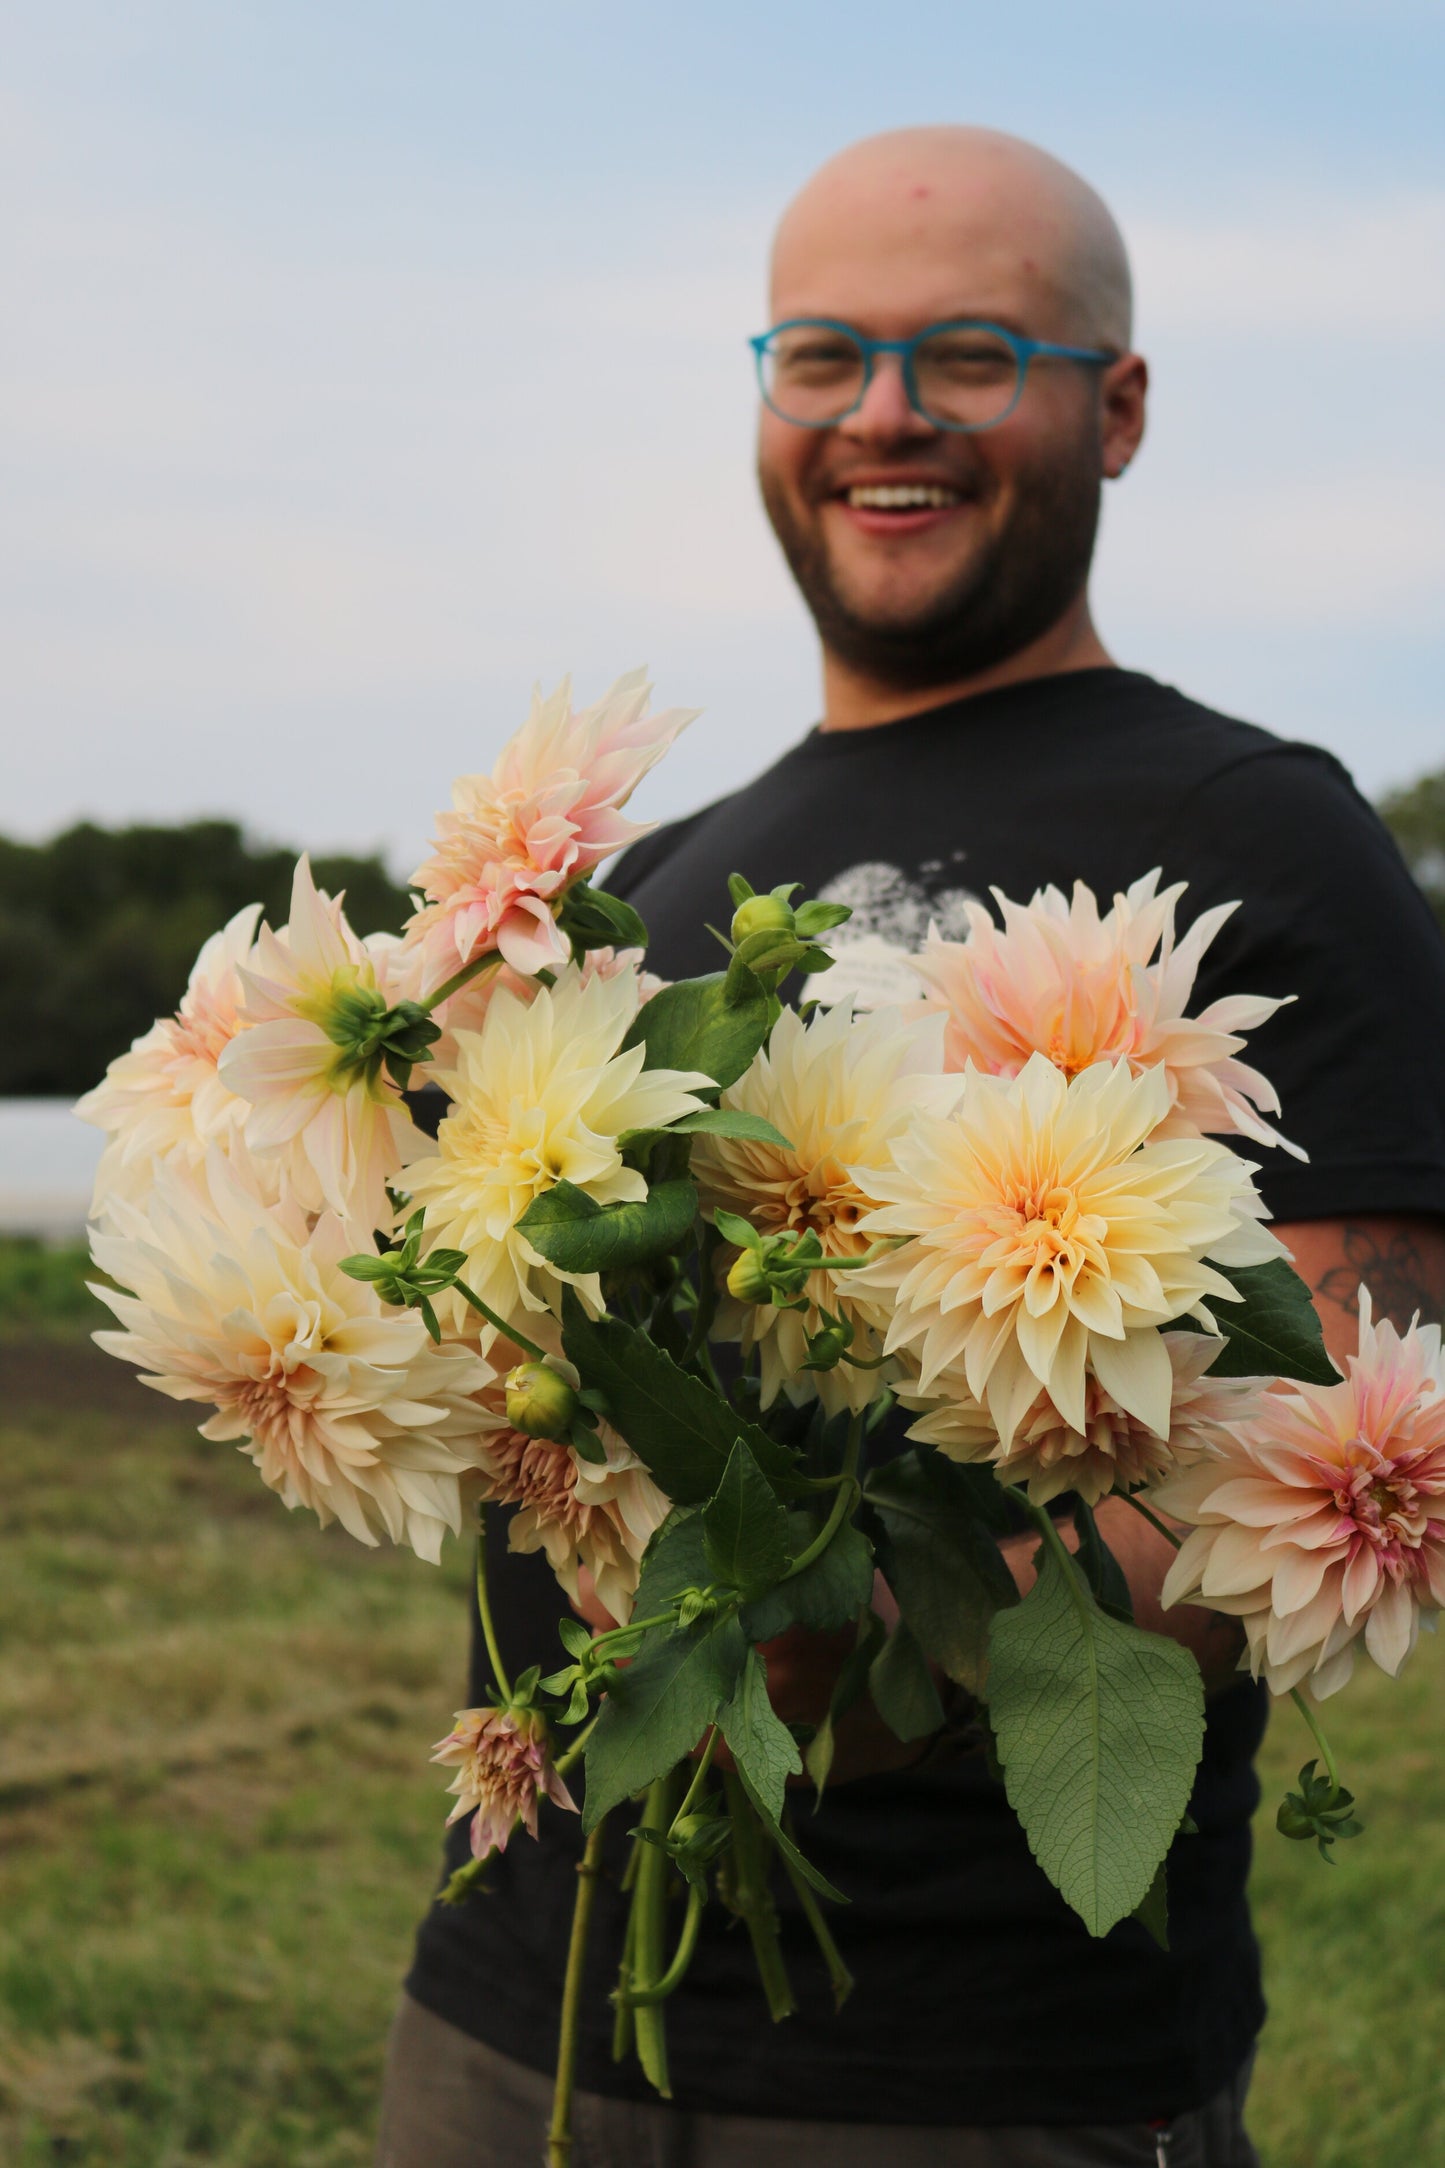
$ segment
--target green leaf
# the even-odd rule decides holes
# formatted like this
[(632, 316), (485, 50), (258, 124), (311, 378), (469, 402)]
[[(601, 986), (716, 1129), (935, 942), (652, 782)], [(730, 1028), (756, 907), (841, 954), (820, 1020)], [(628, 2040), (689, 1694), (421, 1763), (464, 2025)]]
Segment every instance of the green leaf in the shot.
[(708, 1134), (773, 1145), (786, 1150), (792, 1149), (791, 1141), (762, 1116), (740, 1109), (708, 1108), (684, 1117), (671, 1125), (671, 1134)]
[(539, 1254), (561, 1271), (583, 1274), (622, 1270), (677, 1248), (691, 1228), (697, 1210), (697, 1191), (688, 1179), (656, 1183), (642, 1201), (600, 1205), (581, 1189), (562, 1179), (533, 1200), (516, 1224)]
[(783, 1858), (813, 1889), (834, 1902), (845, 1903), (851, 1901), (828, 1880), (802, 1853), (775, 1817), (770, 1813), (767, 1798), (759, 1792), (745, 1766), (739, 1763), (736, 1774), (745, 1794), (765, 1824), (768, 1836)]
[(860, 1610), (855, 1645), (842, 1666), (835, 1681), (826, 1713), (807, 1747), (804, 1759), (807, 1772), (812, 1779), (820, 1802), (830, 1773), (835, 1749), (837, 1725), (867, 1690), (870, 1667), (885, 1637), (882, 1622), (869, 1606)]
[(813, 938), (848, 920), (852, 915), (852, 906), (815, 901), (804, 902), (795, 913), (796, 931), (806, 938)]
[[(870, 1544), (857, 1525), (845, 1521), (820, 1557), (804, 1570), (750, 1603), (742, 1614), (744, 1627), (751, 1640), (765, 1643), (796, 1625), (818, 1631), (836, 1630), (850, 1623), (873, 1593), (874, 1561)], [(800, 1550), (813, 1534), (812, 1523), (798, 1515), (793, 1547)]]
[(715, 1391), (681, 1369), (643, 1333), (610, 1318), (590, 1320), (570, 1288), (564, 1295), (563, 1348), (585, 1385), (602, 1390), (611, 1411), (609, 1420), (647, 1466), (665, 1492), (677, 1505), (703, 1504), (716, 1491), (733, 1445), (742, 1438), (766, 1478), (786, 1486), (797, 1456), (739, 1415)]
[(1278, 1376), (1321, 1385), (1337, 1384), (1341, 1376), (1324, 1350), (1320, 1322), (1306, 1284), (1284, 1259), (1276, 1258), (1255, 1267), (1221, 1268), (1242, 1297), (1240, 1303), (1211, 1302), (1211, 1309), (1227, 1342), (1211, 1366), (1210, 1376)]
[(632, 1615), (642, 1618), (649, 1617), (675, 1604), (685, 1589), (707, 1585), (710, 1578), (706, 1557), (702, 1515), (693, 1509), (675, 1509), (651, 1538), (643, 1555)]
[(613, 1680), (585, 1754), (587, 1777), (583, 1827), (588, 1834), (611, 1808), (642, 1789), (692, 1751), (735, 1689), (747, 1656), (747, 1644), (735, 1616), (717, 1619), (687, 1631), (655, 1629), (634, 1662)]
[(738, 873), (733, 873), (728, 878), (727, 884), (729, 896), (736, 909), (753, 896), (755, 892), (744, 876)]
[(1126, 1576), (1099, 1531), (1093, 1510), (1080, 1498), (1075, 1498), (1072, 1511), (1079, 1542), (1076, 1555), (1095, 1597), (1103, 1609), (1126, 1623), (1133, 1623), (1132, 1599)]
[(623, 1048), (644, 1047), (646, 1066), (700, 1070), (724, 1088), (742, 1076), (766, 1037), (772, 1023), (772, 1002), (753, 973), (730, 971), (678, 982), (662, 990), (645, 1003), (622, 1043)]
[(1017, 1588), (994, 1539), (980, 1517), (969, 1472), (936, 1453), (909, 1452), (878, 1470), (865, 1486), (865, 1498), (881, 1522), (886, 1540), (880, 1562), (903, 1612), (926, 1653), (953, 1679), (975, 1694), (982, 1693), (987, 1670), (990, 1623), (996, 1613), (1019, 1602)]
[(702, 1512), (707, 1561), (713, 1580), (748, 1593), (767, 1588), (781, 1577), (790, 1557), (788, 1516), (741, 1438), (733, 1446), (717, 1489)]
[(1187, 1807), (1203, 1741), (1203, 1684), (1194, 1658), (1178, 1643), (1118, 1622), (1099, 1609), (1078, 1566), (1047, 1542), (1039, 1553), (1039, 1577), (1022, 1602), (995, 1615), (990, 1640), (988, 1707), (1009, 1797), (1040, 1865), (1093, 1935), (1101, 1935), (1144, 1901)]
[(938, 1731), (946, 1719), (925, 1654), (906, 1620), (901, 1618), (871, 1663), (868, 1675), (869, 1692), (877, 1709), (897, 1738), (906, 1743)]
[(574, 884), (565, 894), (558, 912), (558, 926), (578, 949), (589, 950), (604, 946), (619, 948), (645, 948), (648, 940), (647, 928), (641, 917), (630, 904), (604, 890), (595, 888), (585, 880)]
[(720, 1711), (718, 1721), (724, 1738), (740, 1770), (746, 1771), (769, 1819), (776, 1824), (783, 1812), (787, 1776), (801, 1773), (802, 1765), (793, 1737), (774, 1711), (767, 1693), (765, 1662), (755, 1647), (749, 1649), (733, 1698)]

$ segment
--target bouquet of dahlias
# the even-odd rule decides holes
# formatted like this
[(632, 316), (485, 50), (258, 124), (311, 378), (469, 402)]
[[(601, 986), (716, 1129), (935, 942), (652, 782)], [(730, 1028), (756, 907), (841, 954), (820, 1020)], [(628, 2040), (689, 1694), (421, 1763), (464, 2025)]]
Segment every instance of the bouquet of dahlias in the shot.
[[(577, 1812), (567, 1777), (584, 1768), (587, 1843), (563, 2010), (550, 2160), (566, 2161), (581, 1965), (604, 1821), (627, 1818), (631, 1911), (614, 1990), (616, 2047), (668, 2091), (665, 2013), (714, 1900), (745, 1920), (773, 2016), (792, 2008), (768, 1884), (777, 1873), (797, 1891), (841, 1999), (850, 1981), (821, 1902), (843, 1902), (794, 1840), (788, 1786), (828, 1781), (836, 1724), (865, 1691), (900, 1740), (926, 1740), (961, 1702), (1043, 1869), (1096, 1936), (1130, 1913), (1164, 1936), (1163, 1858), (1186, 1820), (1205, 1718), (1202, 1678), (1185, 1646), (1139, 1628), (1094, 1508), (1122, 1498), (1182, 1547), (1164, 1594), (1240, 1615), (1251, 1670), (1300, 1702), (1323, 1752), (1279, 1811), (1281, 1829), (1328, 1846), (1357, 1828), (1311, 1707), (1347, 1676), (1357, 1641), (1392, 1673), (1445, 1596), (1445, 1381), (1437, 1332), (1361, 1323), (1360, 1355), (1340, 1382), (1236, 1144), (1278, 1147), (1273, 1091), (1239, 1054), (1277, 1002), (1236, 997), (1188, 1014), (1196, 966), (1227, 910), (1175, 936), (1180, 891), (1143, 877), (1102, 916), (1087, 888), (973, 909), (969, 935), (914, 957), (916, 1001), (867, 1013), (829, 995), (827, 938), (847, 910), (733, 878), (727, 954), (714, 974), (664, 986), (644, 971), (646, 928), (588, 875), (641, 831), (621, 808), (690, 717), (650, 713), (640, 673), (579, 714), (566, 685), (535, 708), (490, 775), (458, 781), (403, 937), (359, 937), (300, 862), (285, 928), (243, 911), (204, 947), (181, 1005), (116, 1062), (80, 1110), (109, 1133), (96, 1187), (93, 1248), (119, 1328), (97, 1337), (162, 1393), (213, 1407), (201, 1434), (238, 1443), (284, 1502), (426, 1557), (504, 1505), (514, 1549), (543, 1552), (567, 1595), (610, 1625), (570, 1618), (523, 1676), (506, 1675), (479, 1566), (493, 1701), (461, 1712), (439, 1748), (474, 1857), (442, 1894), (462, 1902), (520, 1826), (545, 1843), (539, 1804)], [(856, 1632), (823, 1721), (790, 1728), (769, 1701), (766, 1646), (791, 1627)], [(1033, 1528), (1035, 1575), (1022, 1595), (1000, 1539)], [(902, 1455), (883, 1449), (882, 1418), (899, 1404), (913, 1417)], [(445, 1094), (434, 1137), (412, 1118), (421, 1082)], [(1073, 1549), (1049, 1506), (1070, 1503)]]

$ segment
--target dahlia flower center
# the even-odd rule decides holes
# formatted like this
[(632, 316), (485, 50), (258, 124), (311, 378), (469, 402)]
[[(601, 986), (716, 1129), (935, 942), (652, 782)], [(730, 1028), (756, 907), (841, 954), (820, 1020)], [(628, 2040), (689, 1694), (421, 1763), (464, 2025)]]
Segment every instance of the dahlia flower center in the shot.
[(273, 1373), (265, 1377), (236, 1383), (228, 1397), (230, 1403), (244, 1419), (250, 1436), (260, 1445), (287, 1448), (293, 1440), (299, 1410), (297, 1403), (308, 1398), (307, 1387), (315, 1389), (316, 1375), (304, 1366), (286, 1373), (273, 1367)]
[(235, 1035), (237, 1022), (233, 1001), (220, 1001), (209, 989), (197, 988), (190, 995), (185, 1006), (176, 1017), (174, 1026), (176, 1051), (215, 1066), (223, 1050)]
[(533, 1509), (539, 1520), (586, 1530), (593, 1509), (576, 1499), (577, 1466), (566, 1444), (528, 1437), (510, 1429), (488, 1442), (488, 1451), (496, 1472), (497, 1494), (502, 1501)]
[(1419, 1490), (1406, 1471), (1388, 1460), (1364, 1441), (1359, 1441), (1348, 1455), (1345, 1472), (1333, 1489), (1336, 1506), (1358, 1537), (1370, 1543), (1387, 1563), (1404, 1549), (1417, 1550), (1430, 1527)]
[(859, 1230), (859, 1222), (871, 1206), (851, 1182), (843, 1169), (831, 1160), (794, 1174), (776, 1193), (766, 1214), (770, 1232), (815, 1233), (826, 1248), (837, 1251), (866, 1248), (866, 1239)]

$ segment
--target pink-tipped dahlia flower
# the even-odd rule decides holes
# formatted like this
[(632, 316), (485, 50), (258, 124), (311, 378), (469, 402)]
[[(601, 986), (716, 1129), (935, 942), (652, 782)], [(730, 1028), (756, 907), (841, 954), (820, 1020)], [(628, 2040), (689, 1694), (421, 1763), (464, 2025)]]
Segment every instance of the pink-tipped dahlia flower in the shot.
[(1359, 1345), (1344, 1381), (1332, 1387), (1301, 1386), (1263, 1396), (1255, 1416), (1229, 1438), (1220, 1456), (1182, 1473), (1150, 1494), (1160, 1509), (1194, 1525), (1164, 1583), (1164, 1602), (1197, 1601), (1243, 1619), (1251, 1670), (1280, 1695), (1302, 1682), (1317, 1700), (1335, 1692), (1350, 1676), (1359, 1639), (1379, 1668), (1394, 1676), (1414, 1644), (1422, 1618), (1431, 1625), (1445, 1601), (1445, 1375), (1439, 1327), (1414, 1325), (1401, 1335), (1388, 1320), (1373, 1324), (1368, 1290), (1361, 1286)]
[(422, 1142), (391, 1079), (376, 1064), (362, 1065), (348, 1053), (358, 1030), (400, 999), (400, 945), (390, 936), (359, 940), (345, 919), (341, 903), (316, 888), (305, 856), (296, 866), (288, 924), (279, 934), (263, 926), (250, 961), (240, 966), (242, 1029), (225, 1046), (218, 1061), (221, 1083), (250, 1104), (244, 1126), (245, 1142), (260, 1161), (274, 1166), (284, 1190), (310, 1212), (329, 1210), (369, 1228), (390, 1227), (393, 1214), (386, 1192), (406, 1153)]
[(649, 831), (620, 813), (635, 788), (694, 715), (686, 710), (646, 713), (651, 687), (640, 669), (619, 678), (598, 704), (579, 712), (572, 709), (570, 679), (545, 700), (536, 692), (527, 722), (504, 749), (492, 774), (460, 777), (453, 785), (451, 810), (438, 815), (436, 848), (412, 877), (427, 899), (408, 927), (407, 940), (423, 954), (427, 993), (491, 949), (525, 977), (566, 962), (569, 950), (554, 917), (567, 889), (615, 852)]
[(1017, 1424), (1011, 1447), (1004, 1447), (986, 1408), (970, 1393), (963, 1377), (944, 1374), (926, 1396), (907, 1383), (898, 1389), (903, 1405), (925, 1411), (907, 1435), (933, 1444), (950, 1459), (991, 1464), (1000, 1483), (1023, 1485), (1035, 1505), (1072, 1491), (1092, 1506), (1110, 1492), (1131, 1490), (1194, 1463), (1224, 1445), (1228, 1427), (1251, 1415), (1263, 1388), (1260, 1379), (1210, 1378), (1204, 1374), (1222, 1346), (1220, 1339), (1199, 1333), (1166, 1332), (1159, 1336), (1173, 1373), (1166, 1434), (1162, 1435), (1119, 1404), (1092, 1373), (1085, 1379), (1083, 1429), (1068, 1424), (1046, 1392), (1040, 1391)]
[(456, 1776), (447, 1789), (458, 1796), (446, 1826), (470, 1814), (473, 1818), (470, 1834), (471, 1852), (479, 1860), (505, 1849), (519, 1821), (533, 1838), (537, 1837), (539, 1800), (544, 1796), (563, 1809), (579, 1810), (552, 1763), (547, 1722), (538, 1710), (514, 1707), (487, 1707), (458, 1711), (452, 1731), (433, 1750), (432, 1761), (456, 1768)]
[(1283, 1004), (1279, 999), (1234, 995), (1215, 1001), (1193, 1018), (1186, 1013), (1200, 960), (1237, 904), (1223, 904), (1204, 913), (1177, 939), (1174, 913), (1185, 883), (1156, 894), (1157, 868), (1134, 883), (1101, 918), (1095, 895), (1080, 881), (1070, 902), (1052, 885), (1021, 906), (994, 890), (1002, 927), (980, 902), (967, 905), (971, 933), (960, 943), (933, 934), (912, 965), (948, 1019), (947, 1066), (960, 1071), (969, 1063), (990, 1074), (1015, 1076), (1034, 1053), (1042, 1053), (1069, 1077), (1100, 1061), (1126, 1060), (1135, 1072), (1158, 1066), (1168, 1081), (1170, 1108), (1160, 1135), (1235, 1133), (1303, 1155), (1262, 1118), (1280, 1107), (1268, 1079), (1239, 1059), (1245, 1033), (1266, 1022)]

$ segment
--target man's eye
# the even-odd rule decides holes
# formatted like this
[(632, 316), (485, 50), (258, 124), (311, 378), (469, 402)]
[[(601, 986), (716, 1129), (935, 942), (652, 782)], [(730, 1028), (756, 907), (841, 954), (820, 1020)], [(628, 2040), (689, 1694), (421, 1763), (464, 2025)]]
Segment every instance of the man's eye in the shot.
[(845, 340), (814, 339), (775, 350), (774, 363), (780, 374), (794, 381), (817, 381), (849, 372), (858, 366), (858, 350)]
[(963, 383), (990, 382), (1012, 374), (1016, 366), (1013, 350), (1000, 340), (969, 334), (936, 338), (927, 342), (917, 351), (917, 366), (939, 377)]

